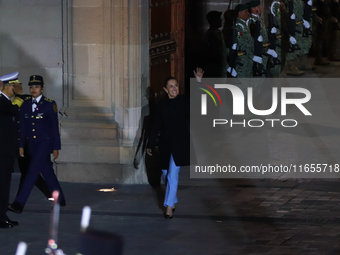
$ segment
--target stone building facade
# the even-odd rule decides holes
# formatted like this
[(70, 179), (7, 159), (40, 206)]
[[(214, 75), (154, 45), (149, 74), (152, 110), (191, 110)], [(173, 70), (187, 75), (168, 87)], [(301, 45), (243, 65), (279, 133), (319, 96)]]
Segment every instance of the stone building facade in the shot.
[(27, 81), (30, 75), (37, 74), (45, 76), (45, 96), (55, 99), (59, 108), (62, 148), (58, 162), (55, 167), (58, 178), (63, 181), (125, 183), (142, 183), (146, 181), (144, 171), (136, 171), (132, 164), (135, 151), (135, 142), (138, 136), (141, 107), (147, 103), (144, 95), (148, 85), (149, 67), (148, 46), (149, 42), (148, 31), (148, 0), (28, 0), (1, 0), (1, 45), (1, 55), (0, 70), (2, 74), (18, 70), (24, 86), (24, 92), (28, 93)]

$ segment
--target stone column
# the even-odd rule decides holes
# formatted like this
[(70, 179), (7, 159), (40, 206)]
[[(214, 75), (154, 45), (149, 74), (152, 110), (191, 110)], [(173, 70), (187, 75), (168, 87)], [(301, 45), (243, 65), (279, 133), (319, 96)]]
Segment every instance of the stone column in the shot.
[(139, 171), (134, 170), (132, 165), (135, 147), (134, 142), (138, 130), (142, 103), (142, 94), (148, 85), (148, 0), (64, 0), (63, 6), (64, 36), (64, 106), (62, 110), (64, 114), (61, 120), (62, 147), (57, 172), (59, 179), (69, 181), (113, 182), (136, 183), (145, 182), (145, 175)]

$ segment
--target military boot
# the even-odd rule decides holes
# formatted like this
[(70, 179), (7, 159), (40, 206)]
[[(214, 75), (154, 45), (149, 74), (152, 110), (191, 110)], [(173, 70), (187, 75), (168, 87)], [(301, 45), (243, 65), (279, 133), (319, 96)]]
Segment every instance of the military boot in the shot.
[(305, 74), (303, 71), (299, 70), (295, 63), (291, 60), (289, 60), (288, 62), (287, 60), (286, 70), (286, 74), (290, 76), (301, 76)]
[(323, 58), (316, 58), (314, 64), (314, 65), (318, 65), (323, 66), (328, 65), (331, 63)]

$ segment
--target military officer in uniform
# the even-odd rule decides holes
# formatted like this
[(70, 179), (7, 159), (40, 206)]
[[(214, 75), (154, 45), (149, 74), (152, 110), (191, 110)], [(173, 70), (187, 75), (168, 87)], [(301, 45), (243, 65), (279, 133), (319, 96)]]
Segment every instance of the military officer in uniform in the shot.
[[(300, 62), (298, 64), (298, 54), (301, 54), (300, 49), (301, 51), (300, 44), (302, 43), (303, 21), (303, 2), (300, 0), (286, 0), (286, 7), (287, 5), (289, 10), (288, 13), (288, 23), (295, 23), (292, 29), (289, 31), (290, 43), (295, 46), (293, 50), (293, 46), (287, 54), (287, 65), (286, 74), (293, 76), (301, 76), (305, 74), (304, 72), (299, 69)], [(292, 9), (289, 8), (289, 2), (292, 2)]]
[(272, 18), (273, 22), (272, 26), (270, 33), (276, 35), (276, 44), (275, 51), (278, 55), (278, 59), (279, 59), (282, 65), (276, 65), (270, 69), (270, 73), (272, 77), (277, 77), (282, 71), (284, 67), (289, 46), (287, 20), (286, 21), (287, 11), (284, 2), (275, 0), (271, 2), (270, 10), (270, 14)]
[(7, 213), (11, 180), (11, 176), (14, 166), (14, 162), (18, 152), (18, 131), (16, 122), (16, 118), (19, 114), (19, 106), (14, 104), (13, 105), (9, 98), (22, 93), (22, 88), (21, 83), (17, 80), (19, 72), (16, 72), (0, 77), (2, 88), (0, 94), (0, 145), (0, 169), (1, 167), (0, 176), (0, 228), (11, 228), (16, 225), (18, 225), (18, 221), (12, 221), (8, 218)]
[(298, 68), (301, 70), (315, 70), (316, 66), (311, 64), (309, 60), (308, 59), (308, 54), (312, 45), (312, 35), (307, 32), (303, 32), (306, 31), (311, 31), (312, 29), (312, 22), (311, 15), (308, 19), (307, 21), (304, 16), (304, 12), (306, 8), (312, 8), (312, 0), (305, 1), (305, 2), (300, 0), (301, 5), (294, 6), (294, 9), (298, 8), (302, 9), (298, 11), (299, 15), (301, 13), (303, 14), (298, 18), (301, 20), (297, 20), (297, 25), (301, 32), (302, 33), (298, 35), (299, 45), (301, 49), (297, 54), (298, 54), (298, 58), (296, 59), (298, 63)]
[(316, 10), (315, 13), (315, 18), (313, 24), (313, 46), (315, 58), (315, 60), (314, 64), (317, 65), (325, 66), (330, 64), (331, 63), (324, 58), (323, 57), (323, 42), (325, 38), (327, 38), (326, 28), (327, 28), (328, 21), (331, 17), (330, 2), (330, 0), (314, 0), (313, 3)]
[(50, 192), (57, 190), (60, 192), (60, 205), (65, 206), (65, 198), (52, 166), (52, 163), (50, 159), (50, 154), (53, 154), (54, 161), (58, 157), (61, 146), (58, 123), (57, 110), (57, 105), (54, 101), (43, 96), (42, 94), (44, 87), (43, 77), (38, 75), (31, 76), (28, 84), (30, 87), (30, 91), (32, 98), (26, 99), (21, 108), (20, 119), (20, 125), (21, 129), (20, 136), (19, 152), (21, 157), (24, 157), (24, 147), (27, 142), (29, 152), (31, 156), (31, 160), (27, 175), (21, 188), (13, 203), (9, 207), (10, 210), (16, 213), (21, 213), (32, 190), (40, 174), (45, 180), (50, 188)]
[(339, 22), (340, 16), (340, 7), (339, 0), (331, 0), (330, 7), (331, 13), (331, 18), (328, 20), (327, 25), (327, 40), (328, 51), (327, 53), (329, 62), (330, 61), (340, 61), (340, 58), (336, 55), (337, 41), (337, 33), (340, 28)]
[(239, 52), (237, 61), (238, 63), (235, 68), (238, 78), (251, 78), (253, 75), (254, 41), (247, 23), (249, 17), (248, 4), (240, 4), (235, 7), (235, 11), (237, 16), (234, 27), (234, 33), (236, 36), (236, 43), (234, 43), (232, 47)]
[[(21, 175), (18, 189), (17, 194), (19, 194), (21, 188), (27, 175), (31, 159), (28, 148), (27, 144), (26, 142), (24, 149), (24, 157), (18, 157), (18, 164)], [(51, 193), (47, 184), (40, 174), (35, 185), (45, 196), (48, 199), (52, 197), (52, 193)], [(22, 103), (24, 100), (29, 100), (33, 96), (29, 95), (19, 95), (21, 96), (16, 98), (12, 101), (14, 102), (19, 99)], [(20, 134), (20, 121), (19, 116), (17, 120), (19, 132)]]

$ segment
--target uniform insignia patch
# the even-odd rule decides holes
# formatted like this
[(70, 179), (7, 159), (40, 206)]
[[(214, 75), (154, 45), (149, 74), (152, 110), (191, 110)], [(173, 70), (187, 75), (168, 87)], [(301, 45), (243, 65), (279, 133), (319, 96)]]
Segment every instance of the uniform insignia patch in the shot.
[(56, 114), (58, 112), (58, 108), (56, 103), (54, 101), (53, 106), (53, 110)]
[(51, 103), (53, 102), (53, 100), (45, 97), (44, 100)]

